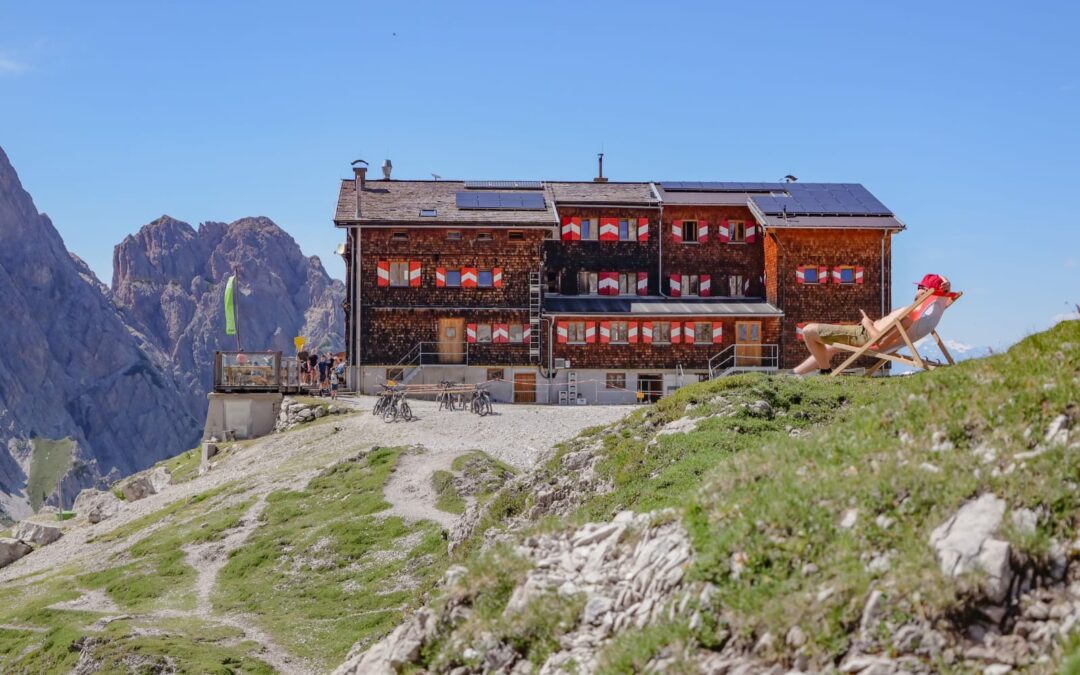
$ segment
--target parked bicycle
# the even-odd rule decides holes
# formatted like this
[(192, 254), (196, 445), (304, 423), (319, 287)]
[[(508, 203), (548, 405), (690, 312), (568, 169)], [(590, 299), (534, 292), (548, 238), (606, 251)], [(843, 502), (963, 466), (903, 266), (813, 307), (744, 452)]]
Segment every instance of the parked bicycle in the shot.
[(376, 416), (382, 416), (391, 405), (394, 392), (394, 388), (384, 384), (376, 402), (372, 409), (372, 414)]
[(473, 393), (470, 404), (472, 412), (481, 416), (485, 416), (493, 412), (491, 397), (490, 392), (483, 388), (478, 387)]
[(406, 393), (403, 389), (391, 392), (389, 406), (384, 410), (383, 415), (384, 422), (395, 421), (399, 418), (409, 422), (413, 417), (411, 408), (405, 399)]

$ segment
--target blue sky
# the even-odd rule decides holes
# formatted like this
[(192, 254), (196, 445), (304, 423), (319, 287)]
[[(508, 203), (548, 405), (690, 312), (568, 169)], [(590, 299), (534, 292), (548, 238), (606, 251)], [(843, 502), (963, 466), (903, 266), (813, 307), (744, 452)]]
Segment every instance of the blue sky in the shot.
[(926, 270), (948, 274), (966, 295), (942, 324), (943, 333), (961, 342), (1001, 347), (1045, 326), (1080, 302), (1080, 45), (1074, 34), (1080, 18), (1078, 3), (686, 3), (620, 2), (466, 3), (353, 2), (295, 3), (0, 2), (0, 140), (41, 211), (48, 212), (67, 242), (106, 281), (110, 279), (112, 246), (163, 212), (191, 223), (266, 214), (341, 277), (344, 268), (331, 252), (341, 238), (330, 222), (339, 178), (349, 176), (349, 161), (362, 156), (376, 167), (389, 155), (397, 177), (591, 179), (596, 153), (605, 150), (605, 173), (615, 180), (776, 180), (790, 172), (805, 181), (862, 182), (910, 227), (895, 240), (894, 279), (899, 303)]

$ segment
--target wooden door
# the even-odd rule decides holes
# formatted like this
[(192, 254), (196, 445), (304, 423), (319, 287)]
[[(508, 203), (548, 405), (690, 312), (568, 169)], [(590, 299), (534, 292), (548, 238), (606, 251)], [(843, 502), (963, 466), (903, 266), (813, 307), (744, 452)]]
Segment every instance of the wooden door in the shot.
[(761, 323), (757, 321), (738, 321), (736, 325), (736, 365), (744, 367), (755, 367), (761, 365)]
[(536, 373), (514, 373), (514, 403), (536, 403)]
[(464, 362), (465, 322), (464, 318), (439, 318), (438, 323), (438, 350), (439, 362), (445, 364), (459, 364)]

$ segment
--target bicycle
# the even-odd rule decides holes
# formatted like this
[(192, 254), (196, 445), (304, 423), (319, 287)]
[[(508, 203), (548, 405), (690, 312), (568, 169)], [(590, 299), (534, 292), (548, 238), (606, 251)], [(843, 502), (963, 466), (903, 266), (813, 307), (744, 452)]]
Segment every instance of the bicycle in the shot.
[(384, 414), (387, 409), (391, 404), (394, 393), (394, 389), (386, 384), (382, 385), (383, 389), (379, 394), (379, 397), (372, 409), (372, 414), (375, 416), (380, 416)]
[(445, 409), (453, 411), (455, 408), (455, 395), (452, 391), (453, 383), (448, 381), (441, 382), (443, 390), (438, 393), (436, 397), (440, 411)]
[(406, 421), (411, 421), (413, 417), (411, 408), (405, 399), (406, 391), (402, 390), (393, 392), (390, 398), (390, 402), (383, 414), (384, 421), (396, 421), (399, 417)]
[(485, 416), (493, 412), (491, 397), (490, 393), (485, 389), (479, 388), (474, 391), (471, 401), (471, 412), (481, 416)]

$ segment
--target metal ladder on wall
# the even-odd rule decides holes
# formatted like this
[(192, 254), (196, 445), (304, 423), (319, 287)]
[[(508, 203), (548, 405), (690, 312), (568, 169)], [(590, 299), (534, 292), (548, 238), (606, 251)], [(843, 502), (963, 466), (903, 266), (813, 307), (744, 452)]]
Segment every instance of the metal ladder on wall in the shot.
[(539, 363), (541, 359), (541, 326), (542, 304), (542, 293), (541, 274), (537, 271), (532, 271), (529, 276), (529, 325), (530, 329), (529, 350), (530, 362)]

